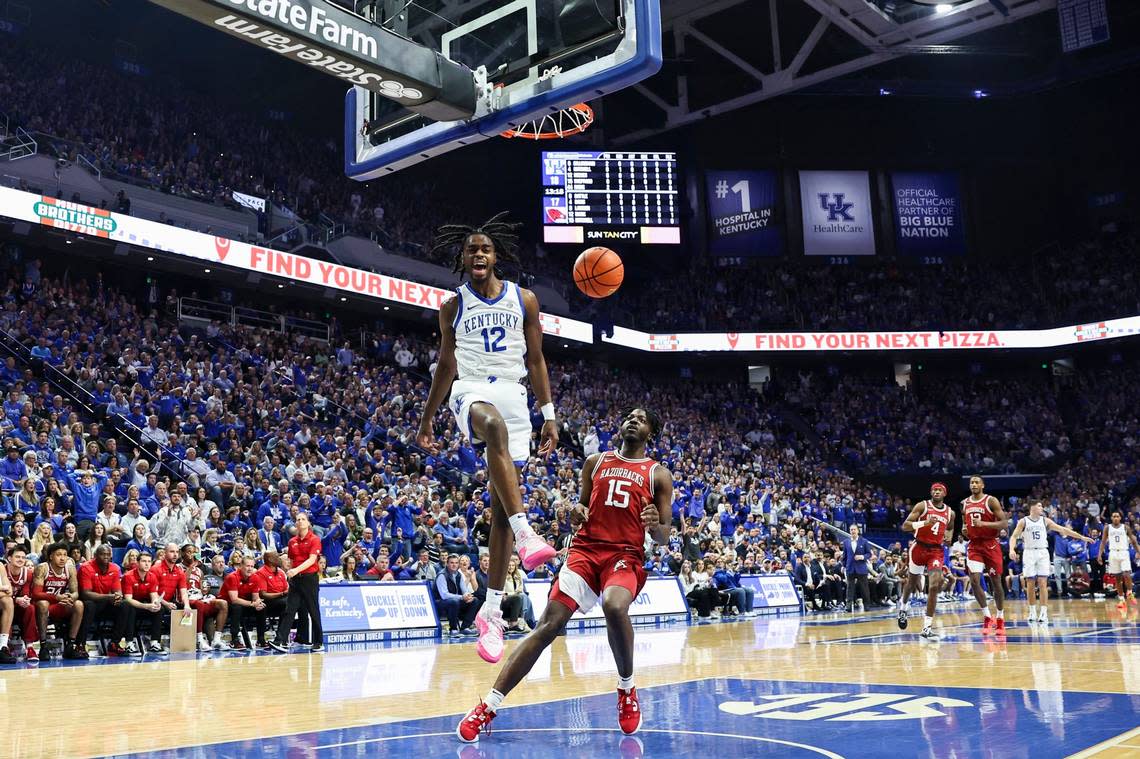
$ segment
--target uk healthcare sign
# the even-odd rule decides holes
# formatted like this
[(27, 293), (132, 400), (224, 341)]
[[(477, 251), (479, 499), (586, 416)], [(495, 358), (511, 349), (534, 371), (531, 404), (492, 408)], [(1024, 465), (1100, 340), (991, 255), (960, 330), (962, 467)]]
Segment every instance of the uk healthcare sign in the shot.
[[(648, 621), (652, 618), (678, 615), (687, 617), (689, 609), (677, 577), (649, 577), (640, 593), (630, 606), (629, 613), (634, 622), (641, 620)], [(525, 590), (532, 604), (534, 617), (540, 619), (547, 605), (551, 582), (544, 580), (527, 580)], [(601, 603), (597, 603), (590, 611), (584, 614), (579, 610), (573, 614), (571, 621), (605, 622)]]
[(938, 258), (964, 255), (966, 250), (961, 203), (960, 180), (956, 172), (894, 172), (891, 176), (896, 232), (897, 251), (900, 255), (918, 258)]
[(339, 583), (322, 585), (320, 591), (320, 610), (323, 629), (328, 633), (391, 631), (438, 630), (439, 623), (429, 585), (425, 582), (367, 582), (363, 583)]
[[(0, 215), (53, 228), (200, 260), (207, 265), (221, 265), (331, 288), (356, 295), (437, 310), (454, 291), (420, 283), (214, 236), (88, 206), (0, 186)], [(542, 313), (540, 319), (544, 333), (568, 340), (593, 343), (592, 324), (565, 317)]]
[(732, 258), (775, 257), (782, 255), (784, 234), (778, 180), (776, 171), (711, 171), (706, 174), (709, 241), (711, 255), (721, 259)]
[(875, 241), (868, 171), (808, 171), (799, 171), (805, 256), (866, 256), (875, 254)]

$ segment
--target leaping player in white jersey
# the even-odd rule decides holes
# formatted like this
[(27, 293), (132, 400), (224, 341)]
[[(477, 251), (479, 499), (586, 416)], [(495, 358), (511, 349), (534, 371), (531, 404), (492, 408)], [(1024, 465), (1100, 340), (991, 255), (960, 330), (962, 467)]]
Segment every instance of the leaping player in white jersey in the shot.
[(509, 557), (515, 547), (527, 572), (555, 557), (557, 551), (538, 535), (528, 523), (520, 492), (517, 467), (525, 466), (530, 454), (531, 424), (526, 387), (519, 383), (528, 376), (544, 417), (538, 454), (544, 457), (554, 452), (559, 438), (546, 364), (543, 355), (539, 303), (534, 293), (500, 277), (497, 265), (500, 260), (516, 261), (517, 224), (503, 222), (504, 212), (478, 227), (450, 225), (439, 228), (433, 250), (459, 248), (453, 269), (469, 278), (440, 308), (441, 345), (437, 365), (416, 438), (421, 447), (437, 452), (432, 420), (450, 389), (449, 405), (460, 429), (475, 444), (486, 444), (493, 518), (489, 543), (490, 564), (486, 599), (475, 619), (479, 634), (476, 650), (485, 661), (496, 664), (502, 656), (504, 624), (501, 607)]
[(1111, 515), (1111, 523), (1106, 528), (1098, 553), (1097, 562), (1103, 564), (1105, 548), (1107, 543), (1109, 556), (1106, 572), (1117, 577), (1118, 609), (1125, 610), (1126, 600), (1134, 605), (1138, 604), (1132, 590), (1132, 569), (1129, 551), (1130, 543), (1140, 555), (1140, 545), (1130, 526), (1122, 521), (1122, 513), (1118, 510)]
[(1018, 561), (1017, 544), (1020, 538), (1023, 543), (1023, 565), (1022, 574), (1025, 579), (1029, 611), (1027, 620), (1029, 624), (1048, 625), (1048, 584), (1052, 563), (1048, 548), (1048, 531), (1053, 531), (1065, 536), (1079, 539), (1091, 544), (1092, 539), (1056, 523), (1044, 515), (1044, 507), (1040, 500), (1030, 504), (1029, 515), (1018, 522), (1010, 539), (1009, 554), (1011, 561)]

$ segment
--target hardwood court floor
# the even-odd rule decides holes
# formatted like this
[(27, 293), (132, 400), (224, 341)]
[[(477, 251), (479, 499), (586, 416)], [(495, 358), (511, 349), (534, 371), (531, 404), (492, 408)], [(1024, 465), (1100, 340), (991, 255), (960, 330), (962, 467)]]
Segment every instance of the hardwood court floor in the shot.
[(0, 756), (27, 758), (161, 752), (165, 755), (253, 756), (258, 755), (336, 756), (395, 755), (481, 757), (614, 756), (675, 756), (734, 752), (743, 756), (954, 756), (1049, 757), (1066, 755), (1140, 758), (1140, 634), (1135, 607), (1122, 617), (1111, 603), (1076, 601), (1053, 605), (1054, 623), (1043, 631), (1024, 624), (1024, 603), (1011, 603), (1011, 625), (1004, 643), (982, 638), (979, 614), (964, 604), (938, 615), (943, 641), (930, 643), (917, 640), (918, 619), (902, 634), (890, 613), (758, 618), (730, 623), (637, 629), (636, 678), (646, 720), (637, 742), (616, 732), (613, 664), (604, 631), (574, 632), (556, 642), (503, 707), (490, 735), (476, 746), (461, 746), (451, 734), (458, 718), (488, 690), (498, 669), (478, 659), (472, 642), (333, 646), (323, 655), (220, 654), (136, 660), (101, 660), (79, 665), (55, 663), (0, 668)]

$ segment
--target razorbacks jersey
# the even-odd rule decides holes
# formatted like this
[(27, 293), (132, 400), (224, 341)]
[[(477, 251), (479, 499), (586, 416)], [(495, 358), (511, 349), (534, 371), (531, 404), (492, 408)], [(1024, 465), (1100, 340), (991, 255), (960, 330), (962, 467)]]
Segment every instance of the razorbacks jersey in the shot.
[(1025, 527), (1022, 533), (1023, 547), (1024, 551), (1035, 550), (1048, 550), (1048, 543), (1046, 523), (1043, 517), (1036, 520), (1027, 516), (1025, 519)]
[(192, 600), (200, 600), (205, 594), (203, 586), (204, 575), (200, 564), (196, 563), (191, 567), (183, 566), (184, 571), (186, 575), (188, 588), (188, 597)]
[(925, 513), (922, 518), (926, 523), (915, 532), (915, 538), (920, 542), (935, 545), (941, 545), (944, 541), (950, 522), (950, 509), (944, 502), (941, 508), (936, 508), (931, 501), (925, 501)]
[(11, 572), (12, 568), (10, 564), (7, 568), (9, 579), (12, 586), (12, 593), (13, 597), (30, 596), (31, 594), (33, 579), (33, 573), (29, 566), (25, 565), (15, 576)]
[(652, 503), (654, 496), (653, 473), (658, 463), (649, 458), (628, 459), (613, 451), (601, 453), (593, 471), (589, 506), (589, 518), (574, 538), (574, 545), (604, 544), (608, 546), (626, 546), (642, 555), (644, 550), (645, 528), (640, 516), (644, 501)]
[(967, 536), (970, 541), (983, 541), (996, 539), (999, 533), (994, 528), (979, 528), (974, 526), (977, 522), (994, 520), (994, 516), (988, 505), (989, 496), (983, 494), (980, 500), (976, 501), (967, 499), (963, 501), (963, 520), (967, 530)]
[(1110, 554), (1124, 555), (1128, 553), (1129, 542), (1125, 526), (1123, 524), (1118, 527), (1109, 524), (1106, 528), (1106, 539), (1108, 542), (1108, 549)]
[(65, 568), (63, 576), (54, 574), (53, 568), (49, 564), (43, 584), (43, 592), (49, 594), (56, 595), (60, 595), (69, 591), (70, 578)]
[(524, 328), (525, 312), (520, 287), (515, 283), (503, 280), (500, 295), (492, 300), (484, 299), (467, 283), (457, 289), (458, 305), (453, 325), (455, 336), (455, 352), (458, 380), (477, 379), (519, 381), (527, 374), (525, 362), (526, 344)]

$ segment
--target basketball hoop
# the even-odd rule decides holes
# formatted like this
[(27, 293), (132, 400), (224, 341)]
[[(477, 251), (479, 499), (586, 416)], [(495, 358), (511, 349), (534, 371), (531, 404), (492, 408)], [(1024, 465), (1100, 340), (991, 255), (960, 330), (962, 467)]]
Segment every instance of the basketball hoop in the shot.
[(559, 139), (584, 132), (594, 121), (594, 110), (586, 103), (580, 103), (543, 116), (539, 119), (523, 123), (499, 133), (502, 138), (521, 138), (537, 140), (548, 139)]

